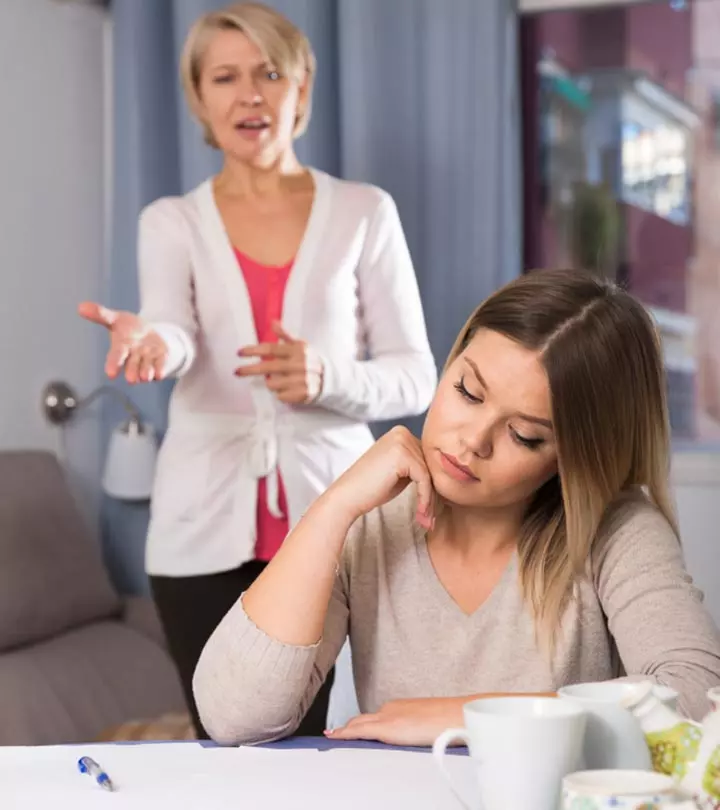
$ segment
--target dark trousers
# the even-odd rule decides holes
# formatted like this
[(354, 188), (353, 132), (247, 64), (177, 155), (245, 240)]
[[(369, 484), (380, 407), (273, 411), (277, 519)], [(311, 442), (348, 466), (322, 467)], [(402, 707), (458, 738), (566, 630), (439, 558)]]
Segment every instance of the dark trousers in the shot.
[[(200, 721), (192, 690), (192, 680), (195, 668), (205, 644), (224, 616), (235, 603), (243, 591), (247, 590), (267, 564), (256, 560), (245, 563), (237, 569), (216, 574), (187, 577), (150, 576), (152, 593), (167, 640), (170, 652), (178, 670), (185, 698), (199, 739), (209, 738)], [(302, 736), (321, 736), (325, 728), (330, 691), (335, 673), (331, 670), (296, 733)]]

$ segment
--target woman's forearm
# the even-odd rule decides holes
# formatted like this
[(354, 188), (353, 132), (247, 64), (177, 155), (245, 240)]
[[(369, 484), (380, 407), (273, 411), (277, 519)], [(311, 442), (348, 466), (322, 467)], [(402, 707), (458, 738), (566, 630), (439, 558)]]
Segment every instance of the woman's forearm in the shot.
[(338, 563), (345, 539), (355, 519), (334, 500), (332, 489), (316, 500), (297, 525), (290, 533), (273, 559), (243, 597), (243, 605), (246, 613), (257, 627), (276, 640), (289, 645), (306, 646), (315, 644), (320, 640), (336, 576)]
[(195, 671), (193, 686), (196, 703), (204, 726), (216, 741), (233, 744), (267, 741), (293, 733), (312, 701), (336, 658), (347, 632), (347, 609), (341, 587), (336, 587), (336, 566), (353, 520), (335, 497), (327, 493), (317, 500), (287, 538), (269, 565), (218, 625), (204, 648)]

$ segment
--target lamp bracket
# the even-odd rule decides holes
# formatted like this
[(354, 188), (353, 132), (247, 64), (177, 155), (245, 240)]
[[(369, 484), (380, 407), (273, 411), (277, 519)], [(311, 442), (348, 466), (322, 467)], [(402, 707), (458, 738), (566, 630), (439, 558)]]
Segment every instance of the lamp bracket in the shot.
[(45, 417), (53, 424), (58, 425), (66, 423), (72, 417), (78, 406), (78, 399), (73, 387), (62, 381), (53, 381), (47, 384), (42, 394), (42, 406)]
[(59, 425), (67, 423), (73, 416), (76, 411), (89, 405), (100, 396), (104, 394), (112, 395), (119, 399), (128, 414), (131, 423), (142, 434), (142, 420), (139, 411), (131, 399), (118, 389), (109, 385), (103, 385), (97, 388), (83, 399), (79, 399), (74, 389), (67, 383), (63, 381), (52, 381), (45, 386), (42, 395), (42, 407), (44, 415), (52, 424)]

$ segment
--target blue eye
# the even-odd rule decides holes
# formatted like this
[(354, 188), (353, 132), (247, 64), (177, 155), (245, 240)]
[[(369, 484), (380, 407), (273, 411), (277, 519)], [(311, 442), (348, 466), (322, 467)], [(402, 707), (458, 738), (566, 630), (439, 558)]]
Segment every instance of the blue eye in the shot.
[(465, 399), (469, 402), (476, 404), (481, 404), (484, 400), (483, 398), (475, 396), (469, 392), (464, 383), (464, 378), (461, 378), (458, 382), (454, 384), (454, 387), (461, 395)]
[(276, 81), (280, 79), (280, 75), (278, 71), (274, 70), (268, 70), (265, 77), (271, 81)]

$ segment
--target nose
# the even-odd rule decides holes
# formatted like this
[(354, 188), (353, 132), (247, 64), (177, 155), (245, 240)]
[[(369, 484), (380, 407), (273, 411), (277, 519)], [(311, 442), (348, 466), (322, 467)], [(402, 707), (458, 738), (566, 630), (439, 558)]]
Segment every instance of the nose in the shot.
[(486, 440), (484, 439), (473, 447), (470, 448), (478, 457), (484, 460), (491, 458), (493, 451), (493, 443), (489, 438)]
[(493, 438), (493, 426), (491, 420), (485, 419), (478, 422), (475, 421), (467, 427), (463, 434), (462, 439), (463, 444), (475, 455), (481, 459), (488, 459), (492, 456), (494, 447)]
[(247, 77), (238, 82), (238, 100), (243, 106), (250, 107), (258, 107), (263, 101), (263, 97), (259, 91), (256, 83), (252, 77)]

